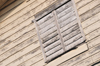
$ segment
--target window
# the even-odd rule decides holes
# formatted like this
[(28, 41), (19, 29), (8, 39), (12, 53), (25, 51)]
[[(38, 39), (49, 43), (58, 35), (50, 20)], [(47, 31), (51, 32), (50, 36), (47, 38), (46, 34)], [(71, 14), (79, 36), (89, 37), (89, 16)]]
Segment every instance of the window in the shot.
[(35, 18), (34, 22), (36, 26), (37, 32), (39, 39), (40, 43), (43, 53), (45, 61), (46, 62), (48, 62), (52, 60), (62, 54), (66, 52), (67, 52), (75, 47), (85, 41), (85, 37), (80, 24), (78, 16), (76, 12), (76, 10), (72, 1), (73, 0), (57, 0), (57, 2), (41, 12), (35, 15), (36, 19)]

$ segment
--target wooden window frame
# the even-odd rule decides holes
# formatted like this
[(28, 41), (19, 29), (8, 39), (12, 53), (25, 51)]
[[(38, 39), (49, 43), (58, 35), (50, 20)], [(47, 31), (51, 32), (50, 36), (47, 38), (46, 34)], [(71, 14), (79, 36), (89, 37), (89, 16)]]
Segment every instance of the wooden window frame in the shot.
[[(83, 30), (83, 28), (82, 28), (80, 20), (77, 9), (76, 8), (74, 0), (71, 0), (70, 1), (72, 1), (74, 10), (75, 10), (76, 15), (78, 22), (80, 28), (79, 28), (84, 39), (85, 40), (86, 40)], [(43, 49), (42, 43), (38, 29), (38, 27), (36, 27), (37, 33), (39, 39), (40, 45), (41, 46), (44, 59), (46, 61), (45, 53)], [(34, 19), (33, 21), (35, 25), (36, 26), (37, 26), (36, 21), (42, 18), (36, 19), (38, 18)], [(56, 23), (57, 28), (60, 29), (59, 28), (57, 21), (57, 17), (55, 15)], [(62, 41), (62, 44), (64, 51), (65, 49), (62, 38), (59, 39)], [(54, 15), (55, 13), (56, 15), (55, 10), (54, 8), (51, 12), (53, 11)], [(84, 45), (86, 46), (86, 49), (84, 50), (85, 52), (88, 48), (87, 47), (87, 45)], [(58, 34), (61, 35), (60, 32), (61, 31), (58, 30)], [(36, 17), (38, 16), (37, 14)], [(69, 1), (69, 0), (66, 0), (68, 1)], [(48, 14), (48, 13), (47, 12), (47, 14)], [(82, 50), (82, 52), (83, 52), (83, 51)], [(71, 58), (71, 57), (70, 56), (70, 58)]]

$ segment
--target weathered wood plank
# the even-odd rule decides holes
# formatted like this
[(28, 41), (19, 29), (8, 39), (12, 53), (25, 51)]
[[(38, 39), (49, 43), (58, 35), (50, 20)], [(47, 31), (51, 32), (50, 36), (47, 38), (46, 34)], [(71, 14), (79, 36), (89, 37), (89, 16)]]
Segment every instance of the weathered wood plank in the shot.
[(100, 20), (99, 16), (100, 18), (100, 13), (97, 13), (97, 14), (91, 17), (83, 22), (82, 23), (83, 28), (86, 28), (92, 24), (98, 21), (99, 20)]
[(74, 66), (87, 66), (92, 63), (93, 63), (93, 62), (91, 58), (93, 57), (89, 57), (85, 59), (78, 63), (73, 65)]
[[(32, 19), (35, 17), (32, 17), (30, 18), (29, 19), (24, 21), (24, 19), (22, 20), (19, 19), (15, 21), (12, 23), (11, 23), (3, 28), (1, 30), (0, 28), (1, 33), (0, 31), (0, 36), (7, 33), (8, 34), (10, 32), (12, 32), (11, 36), (13, 33), (13, 29), (15, 28), (17, 32), (17, 29), (20, 29), (23, 27), (24, 27), (30, 24)], [(23, 16), (23, 18), (26, 17), (28, 17), (28, 13), (27, 15)], [(23, 25), (21, 24), (25, 24), (25, 26)], [(23, 26), (20, 26), (21, 25)], [(18, 28), (18, 27), (19, 27), (20, 28)], [(10, 35), (9, 34), (9, 36), (10, 36)], [(8, 36), (7, 35), (7, 37), (8, 37)]]
[[(27, 12), (30, 12), (31, 10), (40, 5), (39, 5), (46, 0), (44, 0), (41, 1), (41, 0), (35, 1), (32, 4), (34, 3), (34, 6), (30, 7), (30, 5), (29, 6), (27, 6), (27, 8), (25, 8), (17, 12), (17, 13), (14, 13), (14, 15), (12, 13), (14, 12), (10, 13), (10, 14), (8, 14), (8, 17), (7, 14), (3, 16), (0, 19), (3, 19), (2, 22), (4, 22), (5, 20), (9, 20), (9, 19), (15, 20), (17, 18), (27, 13)], [(6, 18), (3, 17), (7, 16)], [(12, 14), (13, 16), (11, 16)], [(9, 17), (10, 15), (11, 17)], [(3, 18), (4, 18), (4, 19)]]
[(100, 20), (99, 20), (96, 22), (84, 29), (84, 32), (86, 35), (90, 33), (99, 28), (100, 28)]
[(17, 55), (11, 57), (16, 59), (15, 60), (8, 64), (7, 65), (7, 66), (11, 66), (16, 65), (16, 66), (24, 62), (25, 61), (26, 61), (31, 58), (41, 53), (42, 53), (40, 47), (38, 47), (32, 50), (26, 54), (22, 56), (20, 56), (17, 58), (14, 57)]
[(30, 37), (34, 36), (36, 33), (36, 31), (34, 30), (33, 30), (29, 31), (29, 32), (24, 34), (20, 37), (14, 41), (9, 43), (9, 46), (5, 44), (4, 43), (4, 47), (0, 49), (1, 54), (0, 52), (1, 55), (3, 53), (15, 46), (24, 41)]
[[(97, 53), (92, 56), (92, 61), (95, 63), (99, 62), (100, 60), (100, 52)], [(93, 66), (100, 66), (100, 63), (97, 64)], [(93, 63), (92, 62), (92, 64), (93, 64)]]
[[(39, 46), (40, 46), (38, 41), (31, 44), (31, 45), (19, 51), (20, 51), (13, 55), (9, 57), (6, 60), (2, 61), (2, 66), (6, 66), (8, 64), (8, 66), (10, 66), (9, 64), (13, 65), (13, 64), (16, 64), (17, 65), (20, 64), (22, 62), (26, 61), (27, 60), (37, 55), (38, 53), (41, 53), (41, 50), (40, 49), (38, 49)], [(20, 60), (22, 60), (21, 62)], [(20, 63), (18, 63), (20, 61)], [(37, 50), (36, 50), (37, 47)], [(18, 64), (17, 64), (18, 63)]]
[[(13, 3), (9, 5), (9, 6), (4, 9), (0, 11), (0, 17), (4, 15), (6, 15), (4, 14), (15, 8), (24, 2), (24, 0), (20, 0), (16, 1), (12, 0)], [(10, 2), (9, 0), (8, 2)], [(0, 20), (0, 22), (1, 22), (1, 21)]]
[[(33, 36), (32, 38), (28, 39), (23, 42), (19, 44), (16, 45), (18, 46), (13, 47), (8, 51), (7, 51), (0, 56), (0, 57), (4, 57), (2, 58), (0, 58), (0, 62), (1, 61), (10, 56), (24, 48), (32, 43), (36, 42), (38, 40), (37, 37), (38, 36)], [(34, 38), (33, 39), (33, 37), (34, 37)]]
[[(97, 5), (99, 4), (100, 0), (96, 0), (94, 1), (93, 1), (79, 9), (78, 14), (79, 12), (79, 16), (80, 15), (93, 8)], [(91, 6), (91, 7), (90, 8), (90, 6)]]
[(84, 6), (93, 0), (82, 0), (76, 4), (77, 8), (78, 9), (82, 8)]
[(95, 38), (96, 37), (100, 36), (100, 28), (99, 28), (95, 30), (87, 35), (86, 34), (87, 41), (89, 41)]
[(99, 10), (100, 10), (99, 6), (100, 8), (100, 4), (97, 4), (96, 6), (88, 11), (81, 15), (81, 20), (82, 22), (86, 20), (91, 17), (100, 12)]
[(56, 41), (55, 43), (53, 43), (50, 45), (44, 48), (45, 52), (49, 51), (50, 50), (58, 45), (62, 44), (61, 43), (61, 41), (60, 40)]
[(53, 54), (57, 54), (55, 53), (62, 49), (62, 46), (61, 45), (57, 45), (57, 46), (53, 48), (45, 53), (47, 57), (51, 56)]
[[(9, 43), (10, 40), (10, 42), (13, 41), (22, 35), (26, 33), (34, 28), (34, 24), (33, 23), (28, 25), (28, 26), (25, 26), (24, 22), (23, 24), (16, 26), (18, 27), (13, 28), (13, 30), (9, 31), (6, 33), (0, 36), (0, 38), (1, 36), (0, 41), (4, 40), (5, 41), (1, 42), (0, 48), (5, 44)], [(26, 25), (27, 25), (27, 21), (26, 20)], [(14, 34), (14, 32), (15, 32), (15, 33)]]
[(99, 38), (100, 40), (100, 36), (98, 36), (93, 39), (87, 42), (89, 48), (91, 48), (99, 44), (100, 42)]
[(55, 42), (60, 39), (59, 35), (56, 36), (44, 43), (43, 42), (43, 47), (49, 46), (51, 44)]
[[(23, 3), (19, 5), (21, 6), (19, 7), (17, 7), (15, 11), (13, 11), (12, 15), (13, 15), (17, 12), (18, 12), (23, 9), (27, 7), (27, 6), (32, 4), (35, 0), (34, 0), (27, 2), (23, 2), (25, 0), (21, 0)], [(7, 7), (3, 10), (1, 11), (0, 16), (4, 14), (12, 8), (16, 5), (17, 4), (17, 0), (16, 2)], [(20, 2), (19, 0), (18, 2)], [(12, 6), (13, 6), (13, 7), (12, 7)]]
[[(49, 0), (43, 3), (40, 0), (39, 3), (36, 3), (34, 4), (34, 7), (32, 5), (33, 9), (30, 11), (24, 14), (23, 14), (23, 12), (19, 14), (13, 15), (13, 17), (6, 20), (2, 22), (0, 26), (2, 28), (8, 24), (16, 20), (17, 19), (21, 18), (22, 21), (24, 18), (21, 18), (21, 17), (23, 17), (24, 15), (30, 14), (30, 17), (37, 13), (38, 12), (50, 5), (50, 4), (52, 4), (54, 1)], [(21, 14), (23, 14), (22, 16)], [(16, 15), (18, 15), (17, 17)], [(44, 6), (47, 5), (47, 6)], [(42, 6), (42, 7), (39, 7)], [(50, 2), (48, 3), (48, 2)], [(35, 4), (37, 4), (35, 5)], [(37, 7), (35, 8), (35, 7)], [(43, 1), (43, 0), (42, 0)], [(41, 3), (42, 3), (42, 4)], [(40, 4), (41, 4), (41, 5)], [(24, 11), (24, 10), (23, 10)], [(26, 10), (25, 10), (26, 11)], [(21, 15), (21, 16), (20, 15)], [(17, 18), (18, 17), (18, 18)], [(29, 17), (28, 18), (29, 18)]]
[(79, 28), (69, 34), (65, 35), (63, 38), (64, 42), (68, 40), (81, 33), (79, 29)]
[(74, 0), (76, 4), (82, 0)]
[(40, 61), (36, 63), (31, 65), (32, 66), (43, 66), (47, 64), (43, 62), (45, 61), (44, 60), (40, 60)]
[(20, 64), (17, 66), (24, 66), (22, 65), (26, 66), (29, 66), (34, 63), (38, 62), (39, 60), (43, 59), (41, 52), (40, 54), (39, 54), (32, 58), (28, 60), (27, 61)]

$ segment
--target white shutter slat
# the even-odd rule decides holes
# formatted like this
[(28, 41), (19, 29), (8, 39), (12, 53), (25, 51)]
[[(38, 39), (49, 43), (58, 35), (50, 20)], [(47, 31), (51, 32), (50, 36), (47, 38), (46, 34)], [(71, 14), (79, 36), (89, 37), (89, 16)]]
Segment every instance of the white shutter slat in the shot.
[(68, 34), (63, 37), (64, 42), (72, 38), (78, 34), (80, 34), (81, 33), (79, 29), (76, 30)]
[(64, 36), (69, 34), (79, 28), (78, 24), (76, 24), (72, 26), (66, 31), (66, 29), (63, 33), (62, 31), (62, 37), (64, 37)]
[(55, 42), (60, 39), (59, 35), (55, 36), (54, 38), (52, 38), (43, 44), (43, 47), (45, 47)]
[(53, 48), (47, 52), (46, 51), (46, 55), (47, 57), (53, 54), (55, 54), (55, 52), (60, 51), (58, 50), (62, 49), (61, 45), (57, 45), (57, 46)]
[(59, 40), (55, 42), (48, 46), (44, 48), (46, 53), (48, 51), (50, 50), (58, 45), (62, 44), (61, 43), (61, 41)]
[(54, 22), (54, 19), (52, 18), (47, 21), (43, 23), (39, 26), (39, 30), (40, 30), (48, 25), (52, 22)]
[(41, 35), (42, 33), (43, 35), (43, 33), (48, 31), (48, 30), (53, 28), (54, 27), (55, 27), (54, 21), (53, 23), (51, 22), (52, 23), (48, 25), (39, 31)]

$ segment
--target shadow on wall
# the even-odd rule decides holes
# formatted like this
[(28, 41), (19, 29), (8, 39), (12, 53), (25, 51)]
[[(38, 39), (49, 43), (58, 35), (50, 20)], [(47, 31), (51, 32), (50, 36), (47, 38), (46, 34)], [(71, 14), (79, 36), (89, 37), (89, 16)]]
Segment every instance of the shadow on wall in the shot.
[[(0, 22), (2, 22), (5, 18), (9, 16), (9, 14), (13, 12), (19, 5), (25, 1), (26, 0), (0, 0)], [(16, 3), (16, 4), (13, 3), (17, 2)], [(14, 6), (11, 5), (14, 4)], [(5, 14), (6, 14), (6, 15), (5, 16)]]

